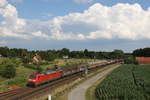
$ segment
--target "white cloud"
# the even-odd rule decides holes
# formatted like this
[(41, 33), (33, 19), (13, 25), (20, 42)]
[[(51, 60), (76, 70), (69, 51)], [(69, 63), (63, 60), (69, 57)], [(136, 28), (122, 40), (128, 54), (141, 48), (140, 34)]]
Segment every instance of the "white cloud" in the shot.
[(38, 37), (49, 39), (49, 36), (48, 35), (43, 33), (40, 31), (36, 32), (33, 32), (32, 35)]
[(4, 7), (7, 3), (7, 1), (5, 0), (0, 0), (0, 7)]
[(135, 40), (138, 39), (150, 39), (150, 30), (149, 32), (150, 26), (150, 8), (147, 10), (142, 9), (140, 5), (138, 4), (117, 4), (111, 7), (101, 5), (101, 4), (97, 3), (93, 5), (82, 13), (71, 13), (67, 15), (63, 16), (54, 17), (54, 18), (47, 21), (34, 20), (30, 20), (21, 18), (18, 17), (18, 12), (16, 8), (5, 0), (0, 0), (0, 18), (4, 19), (0, 22), (0, 38), (4, 38), (9, 37), (26, 39), (41, 38), (47, 39), (66, 40), (76, 40), (97, 39), (114, 39), (112, 38), (127, 39)]
[(23, 34), (24, 30), (24, 27), (26, 27), (26, 20), (24, 19), (22, 19), (18, 17), (18, 13), (15, 7), (10, 4), (7, 4), (9, 3), (5, 0), (3, 0), (1, 1), (2, 5), (0, 5), (0, 17), (4, 19), (4, 21), (3, 19), (0, 23), (0, 35), (1, 33), (0, 37), (13, 37), (26, 39), (29, 37), (25, 34)]
[[(110, 39), (114, 38), (127, 39), (133, 39), (131, 40), (140, 39), (150, 39), (150, 30), (149, 32), (150, 26), (150, 10), (143, 10), (139, 4), (118, 4), (111, 7), (104, 6), (98, 3), (90, 7), (88, 10), (84, 11), (84, 13), (71, 13), (65, 16), (59, 17), (54, 18), (52, 21), (52, 25), (51, 30), (52, 36), (59, 39), (67, 39), (69, 38), (65, 38), (70, 35), (70, 39), (96, 39), (103, 38)], [(66, 36), (66, 37), (64, 36), (65, 34)], [(63, 38), (62, 36), (63, 34)]]
[(73, 0), (74, 2), (79, 3), (88, 3), (94, 0)]

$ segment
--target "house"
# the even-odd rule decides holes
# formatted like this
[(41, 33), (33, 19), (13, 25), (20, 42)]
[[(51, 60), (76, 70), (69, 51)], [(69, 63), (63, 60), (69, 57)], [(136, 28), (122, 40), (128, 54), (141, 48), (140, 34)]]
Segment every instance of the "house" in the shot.
[(69, 57), (70, 56), (67, 55), (63, 56), (63, 59), (68, 59)]
[(37, 54), (36, 53), (32, 60), (34, 64), (35, 63), (42, 62), (42, 60), (41, 56), (40, 56)]
[(138, 62), (138, 64), (143, 65), (150, 65), (150, 57), (136, 57), (136, 59)]

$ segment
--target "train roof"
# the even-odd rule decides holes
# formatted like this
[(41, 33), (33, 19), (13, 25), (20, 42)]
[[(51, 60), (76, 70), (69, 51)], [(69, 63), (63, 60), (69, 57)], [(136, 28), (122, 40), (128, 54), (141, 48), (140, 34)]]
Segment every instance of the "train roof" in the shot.
[(54, 70), (48, 70), (43, 72), (37, 73), (40, 74), (50, 74), (62, 71), (58, 69)]

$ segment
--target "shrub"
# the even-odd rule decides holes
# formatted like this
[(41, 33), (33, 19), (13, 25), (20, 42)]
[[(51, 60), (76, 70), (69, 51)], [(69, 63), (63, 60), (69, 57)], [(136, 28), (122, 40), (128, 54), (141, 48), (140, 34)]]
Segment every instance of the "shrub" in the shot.
[(22, 62), (26, 64), (32, 61), (32, 60), (30, 56), (26, 56), (22, 58)]
[(39, 64), (23, 64), (24, 67), (36, 70), (39, 72), (43, 71), (42, 70), (42, 69)]
[(6, 63), (8, 64), (2, 66), (0, 73), (2, 77), (8, 78), (12, 78), (15, 77), (16, 73), (16, 69), (14, 65), (15, 64), (10, 63)]
[(16, 66), (14, 67), (19, 67), (19, 66), (22, 62), (21, 63), (21, 59), (18, 59), (14, 58), (9, 62), (11, 62)]
[(32, 69), (36, 69), (36, 66), (33, 64), (23, 64), (24, 67)]
[(138, 62), (134, 59), (136, 58), (130, 57), (129, 57), (125, 59), (124, 62), (126, 64), (138, 64)]
[(42, 72), (44, 70), (39, 66), (38, 65), (36, 69), (37, 71), (38, 72)]
[(37, 64), (42, 65), (48, 65), (50, 63), (46, 61), (44, 62), (40, 62)]

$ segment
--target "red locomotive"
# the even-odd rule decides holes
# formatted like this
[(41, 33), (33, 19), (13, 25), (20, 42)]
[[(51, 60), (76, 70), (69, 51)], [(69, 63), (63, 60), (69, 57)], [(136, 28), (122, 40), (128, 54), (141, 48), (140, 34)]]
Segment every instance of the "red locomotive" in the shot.
[(36, 87), (37, 86), (39, 85), (53, 80), (58, 79), (65, 76), (79, 72), (84, 70), (85, 66), (84, 68), (85, 64), (83, 64), (81, 65), (75, 66), (63, 68), (62, 69), (50, 70), (44, 72), (36, 73), (32, 74), (29, 78), (28, 80), (28, 84), (26, 85), (31, 85)]
[(32, 74), (29, 78), (28, 81), (28, 85), (38, 86), (39, 85), (43, 83), (49, 82), (49, 81), (57, 79), (61, 77), (62, 75), (62, 71), (60, 70), (48, 70), (48, 71), (37, 73)]

